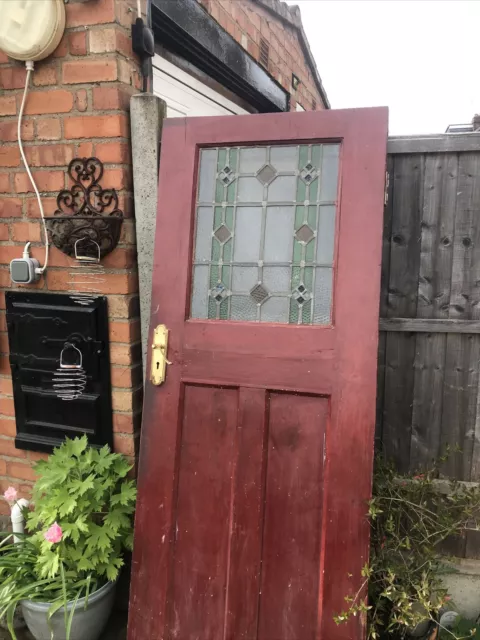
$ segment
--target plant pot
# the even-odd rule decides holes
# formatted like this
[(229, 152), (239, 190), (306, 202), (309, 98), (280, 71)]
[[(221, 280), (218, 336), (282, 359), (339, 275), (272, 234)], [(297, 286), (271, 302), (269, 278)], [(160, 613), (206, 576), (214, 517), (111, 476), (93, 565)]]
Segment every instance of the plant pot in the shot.
[[(115, 596), (116, 582), (109, 582), (89, 596), (87, 608), (85, 610), (85, 598), (79, 599), (76, 605), (71, 628), (70, 640), (98, 640), (105, 627), (112, 609)], [(50, 620), (50, 627), (47, 617), (51, 603), (43, 603), (26, 600), (22, 600), (21, 605), (24, 618), (29, 630), (36, 640), (66, 640), (66, 634), (64, 618), (64, 609), (62, 608), (55, 613)], [(67, 612), (69, 613), (73, 606), (73, 602), (67, 602)]]

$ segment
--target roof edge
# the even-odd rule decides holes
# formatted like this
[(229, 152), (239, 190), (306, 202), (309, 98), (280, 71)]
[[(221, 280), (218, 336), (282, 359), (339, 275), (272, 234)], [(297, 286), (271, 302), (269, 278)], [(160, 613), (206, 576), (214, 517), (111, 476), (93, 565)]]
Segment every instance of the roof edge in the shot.
[(313, 78), (318, 91), (324, 103), (325, 109), (330, 109), (331, 105), (329, 100), (320, 75), (303, 26), (300, 9), (298, 5), (289, 6), (281, 0), (253, 0), (253, 2), (261, 5), (277, 17), (297, 29), (300, 37), (300, 42), (306, 58), (312, 72)]

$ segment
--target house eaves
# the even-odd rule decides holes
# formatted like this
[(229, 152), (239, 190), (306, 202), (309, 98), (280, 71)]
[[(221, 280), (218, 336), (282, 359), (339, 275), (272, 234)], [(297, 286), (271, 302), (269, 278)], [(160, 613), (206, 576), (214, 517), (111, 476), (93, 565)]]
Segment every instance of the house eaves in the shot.
[(300, 42), (306, 59), (311, 71), (315, 84), (326, 109), (332, 108), (323, 84), (312, 52), (305, 32), (302, 24), (300, 8), (296, 5), (290, 6), (281, 0), (252, 0), (262, 6), (278, 18), (287, 23), (298, 31)]

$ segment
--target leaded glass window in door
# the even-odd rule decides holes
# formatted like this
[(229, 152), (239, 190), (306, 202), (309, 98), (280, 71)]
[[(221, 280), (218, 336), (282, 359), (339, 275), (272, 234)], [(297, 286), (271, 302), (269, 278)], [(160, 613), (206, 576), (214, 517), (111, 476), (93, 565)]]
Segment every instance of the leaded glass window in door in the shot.
[(339, 157), (339, 144), (317, 144), (259, 147), (201, 149), (196, 208), (196, 222), (191, 318), (234, 320), (299, 324), (330, 324), (331, 318), (335, 224), (337, 201)]

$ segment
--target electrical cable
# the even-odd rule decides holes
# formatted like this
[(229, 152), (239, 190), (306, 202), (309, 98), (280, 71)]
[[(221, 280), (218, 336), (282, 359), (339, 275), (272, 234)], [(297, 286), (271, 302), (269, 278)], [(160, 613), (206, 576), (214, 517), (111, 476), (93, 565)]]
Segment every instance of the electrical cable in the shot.
[[(18, 118), (18, 123), (17, 134), (20, 153), (26, 170), (36, 195), (38, 203), (43, 226), (43, 230), (45, 239), (45, 254), (44, 265), (37, 270), (37, 273), (43, 274), (47, 268), (49, 256), (49, 241), (46, 224), (42, 201), (39, 191), (29, 167), (23, 148), (21, 136), (21, 127), (23, 115), (31, 77), (34, 67), (33, 61), (26, 61), (26, 67), (27, 71), (25, 87)], [(29, 244), (28, 242), (24, 250), (24, 255), (29, 252)]]

